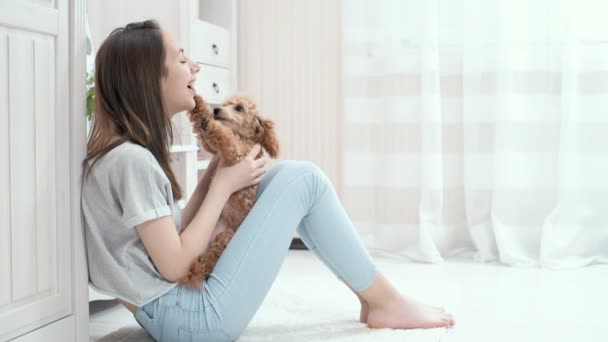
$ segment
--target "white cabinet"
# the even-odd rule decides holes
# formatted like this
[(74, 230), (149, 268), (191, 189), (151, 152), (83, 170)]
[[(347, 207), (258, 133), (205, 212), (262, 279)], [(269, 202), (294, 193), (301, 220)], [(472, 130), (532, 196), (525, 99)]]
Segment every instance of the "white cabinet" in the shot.
[[(187, 2), (188, 9), (181, 12), (188, 13), (180, 30), (183, 44), (188, 44), (187, 55), (201, 66), (194, 88), (212, 105), (218, 104), (237, 89), (236, 55), (237, 51), (236, 0), (196, 0)], [(186, 113), (180, 113), (174, 120), (175, 128), (174, 143), (179, 146), (172, 154), (171, 164), (184, 193), (184, 197), (180, 204), (184, 205), (198, 184), (198, 180), (206, 168), (211, 155), (198, 147), (198, 141), (192, 132), (192, 128)]]
[(0, 341), (82, 341), (87, 339), (86, 276), (84, 245), (80, 216), (80, 168), (86, 143), (85, 118), (84, 26), (84, 1), (70, 0), (43, 1), (29, 0), (0, 1)]
[(231, 58), (230, 30), (226, 28), (195, 18), (192, 23), (191, 30), (191, 38), (194, 43), (191, 47), (190, 57), (200, 63), (230, 68)]
[(210, 103), (219, 103), (228, 96), (231, 89), (231, 71), (228, 69), (201, 64), (199, 73), (202, 77), (198, 77), (194, 88)]

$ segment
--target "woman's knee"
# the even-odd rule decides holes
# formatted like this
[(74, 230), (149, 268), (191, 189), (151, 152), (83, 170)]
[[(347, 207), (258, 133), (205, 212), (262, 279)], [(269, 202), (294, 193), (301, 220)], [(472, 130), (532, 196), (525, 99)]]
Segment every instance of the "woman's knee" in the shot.
[(314, 174), (323, 178), (327, 177), (320, 167), (315, 164), (314, 162), (306, 160), (283, 160), (276, 163), (273, 167), (273, 169), (276, 168), (279, 172), (283, 170), (295, 171), (302, 174)]
[(322, 179), (326, 178), (322, 170), (312, 162), (308, 161), (292, 160), (282, 160), (274, 163), (263, 178), (259, 185), (259, 189), (257, 193), (256, 198), (260, 197), (270, 183), (275, 182), (284, 182), (288, 179), (292, 179), (300, 175), (313, 174), (317, 176), (316, 178)]

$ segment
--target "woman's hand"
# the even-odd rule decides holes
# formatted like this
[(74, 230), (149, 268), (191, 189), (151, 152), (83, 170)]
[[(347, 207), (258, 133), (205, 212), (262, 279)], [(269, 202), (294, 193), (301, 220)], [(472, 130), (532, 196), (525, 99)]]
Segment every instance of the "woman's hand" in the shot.
[(223, 188), (231, 194), (243, 188), (251, 186), (259, 183), (267, 171), (268, 158), (263, 154), (258, 160), (254, 159), (261, 149), (260, 145), (256, 144), (244, 159), (232, 166), (226, 166), (224, 160), (220, 160), (215, 176), (212, 182), (213, 183)]

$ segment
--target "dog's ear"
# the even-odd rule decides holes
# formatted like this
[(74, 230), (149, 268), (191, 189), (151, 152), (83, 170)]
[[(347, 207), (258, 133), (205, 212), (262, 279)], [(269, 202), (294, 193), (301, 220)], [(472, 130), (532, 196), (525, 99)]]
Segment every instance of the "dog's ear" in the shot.
[(271, 157), (276, 159), (279, 154), (279, 146), (278, 139), (274, 127), (274, 122), (270, 120), (257, 116), (259, 124), (256, 128), (256, 139), (259, 144), (266, 150)]

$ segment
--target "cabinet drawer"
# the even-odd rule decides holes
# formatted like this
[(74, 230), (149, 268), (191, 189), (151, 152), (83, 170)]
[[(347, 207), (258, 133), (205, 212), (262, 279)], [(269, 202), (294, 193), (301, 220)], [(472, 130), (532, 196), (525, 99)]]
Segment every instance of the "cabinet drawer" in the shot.
[(230, 43), (230, 35), (229, 31), (218, 26), (199, 20), (194, 20), (192, 23), (190, 36), (191, 44), (191, 48), (190, 57), (195, 61), (201, 63), (225, 67), (230, 67), (230, 52), (231, 48)]
[(221, 103), (231, 92), (231, 73), (229, 69), (222, 68), (201, 64), (195, 85), (196, 92), (202, 96), (208, 103), (215, 104)]

